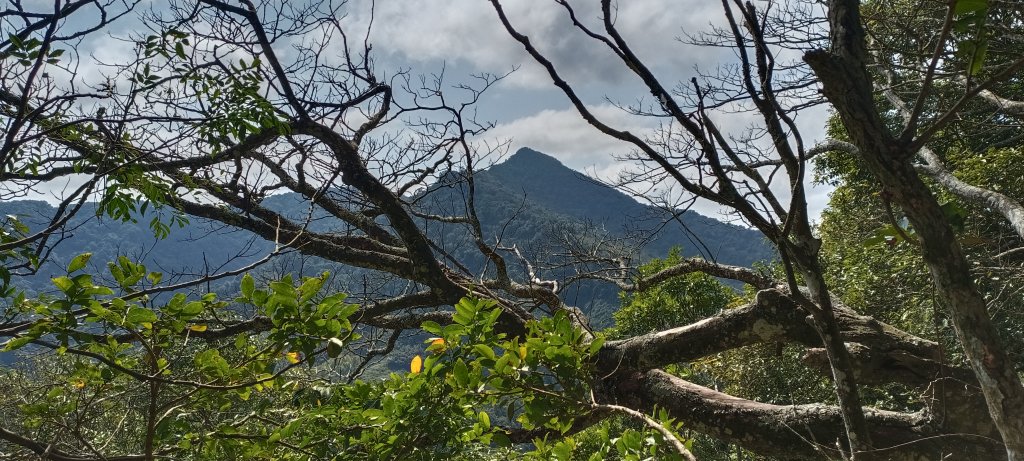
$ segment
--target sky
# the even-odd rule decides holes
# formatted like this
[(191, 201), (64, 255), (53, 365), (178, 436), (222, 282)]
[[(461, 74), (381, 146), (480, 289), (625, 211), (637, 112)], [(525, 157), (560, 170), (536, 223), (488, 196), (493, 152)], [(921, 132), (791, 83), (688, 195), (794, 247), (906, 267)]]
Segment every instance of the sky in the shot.
[[(446, 76), (515, 71), (485, 95), (480, 105), (480, 118), (496, 122), (496, 127), (482, 138), (510, 141), (510, 152), (525, 146), (552, 155), (571, 168), (609, 181), (630, 165), (615, 159), (629, 153), (631, 147), (593, 129), (581, 118), (564, 95), (554, 87), (546, 72), (527, 55), (520, 44), (505, 32), (489, 2), (481, 0), (352, 0), (345, 23), (364, 31), (373, 13), (369, 36), (381, 68), (403, 67), (415, 72), (431, 72), (444, 67)], [(640, 87), (637, 78), (606, 49), (573, 28), (566, 12), (553, 1), (517, 0), (505, 2), (506, 12), (517, 27), (550, 58), (596, 114), (634, 133), (652, 133), (656, 126), (651, 120), (633, 117), (615, 105), (635, 103), (642, 97), (650, 104), (650, 92)], [(732, 49), (699, 47), (684, 44), (681, 38), (710, 30), (712, 26), (725, 24), (721, 3), (698, 0), (619, 1), (617, 26), (636, 52), (665, 83), (687, 82), (700, 70), (708, 72), (736, 61)], [(796, 117), (806, 141), (823, 140), (827, 112), (820, 106)], [(816, 217), (827, 203), (829, 187), (809, 185), (808, 198), (811, 214)], [(752, 114), (724, 114), (718, 122), (736, 134), (755, 121)], [(598, 18), (597, 1), (575, 2), (580, 20), (592, 22)], [(719, 207), (699, 202), (693, 208), (704, 215), (723, 217)]]
[[(478, 119), (495, 123), (495, 127), (475, 140), (493, 145), (507, 141), (510, 153), (524, 146), (552, 155), (568, 167), (610, 182), (631, 165), (618, 159), (630, 153), (631, 147), (589, 127), (547, 75), (503, 29), (490, 3), (484, 0), (349, 0), (341, 20), (350, 37), (369, 36), (378, 73), (385, 77), (403, 70), (415, 75), (443, 72), (451, 85), (469, 80), (476, 73), (503, 74), (513, 72), (487, 92), (478, 105)], [(553, 62), (594, 113), (617, 127), (641, 135), (654, 133), (658, 125), (650, 119), (632, 116), (616, 106), (654, 101), (628, 68), (617, 62), (609, 50), (573, 28), (565, 11), (552, 0), (509, 0), (503, 3), (510, 18)], [(737, 61), (730, 48), (697, 47), (682, 43), (682, 37), (697, 35), (725, 22), (721, 3), (698, 0), (620, 0), (616, 25), (637, 53), (664, 83), (687, 82), (699, 72), (712, 72)], [(98, 61), (114, 63), (134, 55), (131, 42), (111, 40), (109, 35), (94, 34), (81, 48)], [(808, 144), (824, 138), (825, 109), (817, 106), (795, 117)], [(757, 121), (753, 113), (720, 114), (716, 120), (727, 132), (738, 134)], [(827, 202), (829, 187), (809, 185), (808, 198), (811, 215), (817, 217)], [(582, 21), (593, 24), (599, 18), (598, 1), (572, 0)], [(692, 209), (712, 217), (727, 218), (719, 207), (699, 201)], [(94, 81), (102, 77), (99, 67), (85, 65), (81, 70), (83, 78)], [(111, 35), (120, 35), (132, 30), (132, 21), (121, 21)], [(142, 2), (159, 9), (159, 0)]]

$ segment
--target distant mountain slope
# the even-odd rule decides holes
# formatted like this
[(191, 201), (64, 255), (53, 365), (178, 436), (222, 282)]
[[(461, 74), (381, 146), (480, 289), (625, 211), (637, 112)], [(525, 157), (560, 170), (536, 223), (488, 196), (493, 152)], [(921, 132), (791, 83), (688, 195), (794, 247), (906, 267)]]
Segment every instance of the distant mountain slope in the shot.
[[(123, 254), (134, 261), (144, 261), (150, 270), (170, 273), (197, 274), (240, 267), (266, 254), (271, 244), (254, 238), (252, 234), (198, 218), (190, 217), (190, 223), (183, 228), (172, 226), (169, 237), (162, 240), (155, 237), (148, 224), (155, 215), (153, 211), (139, 217), (137, 223), (124, 223), (96, 215), (96, 205), (88, 202), (69, 222), (64, 233), (51, 235), (50, 242), (63, 239), (53, 250), (37, 276), (23, 280), (23, 285), (37, 291), (51, 290), (49, 278), (61, 273), (73, 257), (84, 252), (94, 253), (91, 264), (100, 275), (106, 274), (106, 263)], [(45, 228), (54, 211), (53, 207), (45, 202), (32, 200), (0, 203), (0, 215), (15, 215), (33, 230)]]
[(638, 209), (640, 204), (625, 194), (601, 184), (576, 171), (566, 167), (553, 157), (528, 148), (521, 148), (505, 161), (490, 168), (481, 174), (492, 177), (506, 188), (519, 194), (524, 194), (532, 201), (553, 212), (596, 221), (616, 221), (624, 218), (623, 212)]
[[(500, 240), (503, 246), (517, 245), (529, 258), (549, 258), (557, 252), (555, 234), (597, 228), (611, 237), (621, 236), (630, 224), (666, 218), (665, 211), (641, 204), (618, 191), (598, 183), (564, 166), (552, 157), (524, 147), (502, 163), (475, 174), (477, 208), (488, 244)], [(152, 270), (198, 274), (226, 263), (226, 268), (240, 267), (266, 254), (273, 247), (269, 241), (253, 240), (251, 234), (194, 218), (184, 229), (173, 228), (169, 239), (157, 241), (148, 226), (151, 216), (141, 217), (138, 223), (122, 223), (96, 218), (94, 205), (87, 205), (72, 223), (72, 230), (52, 254), (52, 263), (46, 265), (38, 276), (22, 280), (23, 285), (35, 291), (51, 290), (49, 278), (58, 273), (77, 253), (93, 252), (96, 273), (106, 273), (105, 263), (123, 254), (146, 263)], [(743, 265), (773, 257), (772, 251), (757, 232), (734, 225), (725, 224), (689, 211), (682, 215), (682, 222), (712, 250), (710, 257), (725, 263)], [(595, 326), (606, 326), (618, 305), (617, 290), (610, 285), (588, 282), (565, 292), (566, 301), (588, 312)], [(486, 265), (463, 226), (424, 224), (426, 230), (445, 251), (464, 263), (472, 271), (485, 270)], [(433, 214), (463, 214), (465, 185), (457, 181), (459, 174), (452, 173), (433, 187), (418, 206)], [(700, 254), (679, 224), (670, 224), (642, 249), (641, 259), (664, 256), (672, 246), (682, 246), (686, 255)], [(50, 205), (37, 201), (0, 202), (0, 215), (15, 214), (38, 230), (53, 211)], [(300, 268), (310, 274), (326, 270), (336, 272), (341, 283), (351, 279), (350, 289), (355, 289), (365, 271), (342, 268), (331, 262), (310, 257), (299, 264), (281, 264), (285, 268)], [(309, 206), (291, 193), (267, 198), (265, 205), (293, 217), (307, 216)], [(572, 268), (562, 268), (541, 275), (547, 278), (565, 277)], [(331, 229), (331, 219), (319, 219), (311, 228), (320, 231)], [(211, 289), (230, 290), (235, 286), (233, 280), (223, 280)], [(522, 272), (518, 264), (511, 269)]]
[[(504, 162), (494, 166), (478, 175), (492, 177), (507, 190), (515, 191), (520, 196), (554, 214), (588, 220), (614, 233), (637, 227), (654, 228), (669, 218), (669, 213), (658, 208), (642, 204), (625, 194), (564, 166), (554, 158), (528, 148), (521, 148)], [(668, 223), (644, 249), (648, 257), (664, 256), (673, 246), (681, 246), (687, 256), (698, 255), (724, 263), (738, 265), (749, 265), (754, 262), (774, 258), (774, 252), (757, 231), (719, 221), (687, 210), (680, 218), (686, 230), (678, 223)], [(702, 254), (701, 243), (709, 249), (711, 254)]]

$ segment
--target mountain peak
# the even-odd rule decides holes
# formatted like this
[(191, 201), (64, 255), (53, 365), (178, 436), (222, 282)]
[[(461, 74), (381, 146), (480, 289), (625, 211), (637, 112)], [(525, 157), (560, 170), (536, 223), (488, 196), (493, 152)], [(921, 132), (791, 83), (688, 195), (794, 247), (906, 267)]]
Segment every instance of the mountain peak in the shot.
[(640, 207), (639, 203), (621, 192), (598, 182), (564, 165), (553, 157), (529, 148), (521, 148), (504, 162), (487, 169), (487, 176), (495, 179), (511, 191), (521, 194), (538, 203), (542, 203), (555, 212), (596, 221), (616, 221), (615, 225), (624, 218), (618, 211)]
[(519, 148), (512, 156), (507, 159), (502, 164), (517, 166), (528, 166), (536, 168), (549, 168), (556, 167), (567, 168), (558, 160), (551, 156), (527, 147)]
[[(503, 162), (492, 166), (487, 170), (492, 174), (507, 180), (512, 179), (511, 183), (530, 182), (552, 182), (560, 183), (566, 181), (576, 181), (586, 178), (586, 176), (566, 166), (554, 157), (531, 148), (523, 147), (518, 150)], [(533, 188), (527, 186), (527, 190)]]
[[(687, 256), (701, 254), (708, 259), (715, 259), (730, 264), (748, 264), (753, 261), (772, 258), (772, 250), (765, 246), (756, 232), (728, 224), (688, 211), (679, 216), (639, 202), (629, 195), (567, 167), (553, 157), (529, 148), (521, 148), (505, 161), (479, 173), (477, 179), (487, 179), (487, 183), (494, 191), (499, 187), (510, 195), (498, 200), (535, 207), (557, 215), (583, 220), (588, 226), (606, 229), (617, 235), (644, 235), (657, 230), (659, 235), (644, 245), (651, 255), (664, 256), (674, 246), (683, 244)], [(676, 219), (681, 219), (681, 226), (665, 224)], [(482, 195), (482, 186), (476, 190)]]

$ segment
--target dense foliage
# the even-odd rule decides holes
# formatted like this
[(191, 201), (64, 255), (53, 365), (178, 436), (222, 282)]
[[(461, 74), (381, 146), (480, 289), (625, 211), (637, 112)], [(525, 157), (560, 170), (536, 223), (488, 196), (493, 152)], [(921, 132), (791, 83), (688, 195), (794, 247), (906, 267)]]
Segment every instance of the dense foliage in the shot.
[[(14, 1), (0, 13), (0, 209), (10, 214), (0, 220), (0, 345), (13, 364), (0, 367), (0, 457), (63, 461), (417, 459), (843, 459), (848, 461), (1024, 458), (1024, 386), (1021, 382), (1024, 209), (1020, 177), (1024, 4), (986, 0), (867, 2), (724, 2), (721, 25), (682, 37), (689, 46), (730, 48), (712, 68), (666, 78), (624, 34), (615, 2), (556, 2), (568, 32), (593, 41), (644, 95), (621, 110), (661, 127), (648, 133), (594, 108), (583, 85), (566, 83), (563, 61), (510, 8), (514, 2), (488, 1), (496, 22), (592, 128), (632, 147), (619, 185), (666, 209), (643, 206), (528, 149), (487, 170), (480, 163), (504, 150), (479, 138), (495, 124), (475, 119), (479, 103), (506, 75), (480, 74), (461, 81), (381, 68), (369, 38), (355, 39), (345, 2), (176, 0), (144, 10), (140, 1), (58, 0), (52, 5)], [(90, 54), (85, 40), (110, 34), (130, 45), (131, 58), (105, 63)], [(826, 103), (833, 110), (827, 139), (812, 145), (796, 119)], [(815, 222), (805, 189), (814, 159), (818, 179), (835, 187), (828, 210)], [(751, 229), (721, 224), (677, 208), (697, 202), (722, 209)], [(185, 267), (181, 255), (195, 249), (215, 259)], [(121, 237), (152, 241), (143, 251), (120, 247)], [(219, 238), (193, 240), (197, 226), (218, 229)], [(16, 201), (49, 193), (54, 203)]]

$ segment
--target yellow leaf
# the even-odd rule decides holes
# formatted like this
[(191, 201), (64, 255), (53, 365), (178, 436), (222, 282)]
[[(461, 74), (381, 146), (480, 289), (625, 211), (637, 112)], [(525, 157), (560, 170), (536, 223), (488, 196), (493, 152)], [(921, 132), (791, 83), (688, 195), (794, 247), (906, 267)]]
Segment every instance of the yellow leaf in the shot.
[(285, 355), (286, 359), (291, 363), (294, 364), (298, 363), (301, 359), (301, 354), (298, 352), (287, 352)]
[(191, 325), (190, 328), (192, 331), (199, 332), (203, 332), (207, 330), (207, 325)]
[(521, 345), (519, 348), (519, 355), (521, 360), (525, 360), (525, 359), (527, 355), (527, 349), (525, 345)]
[(442, 338), (431, 338), (426, 350), (434, 354), (439, 354), (445, 351), (446, 347), (446, 341)]
[(421, 355), (416, 355), (411, 362), (410, 369), (412, 374), (420, 373), (422, 369), (423, 361)]

